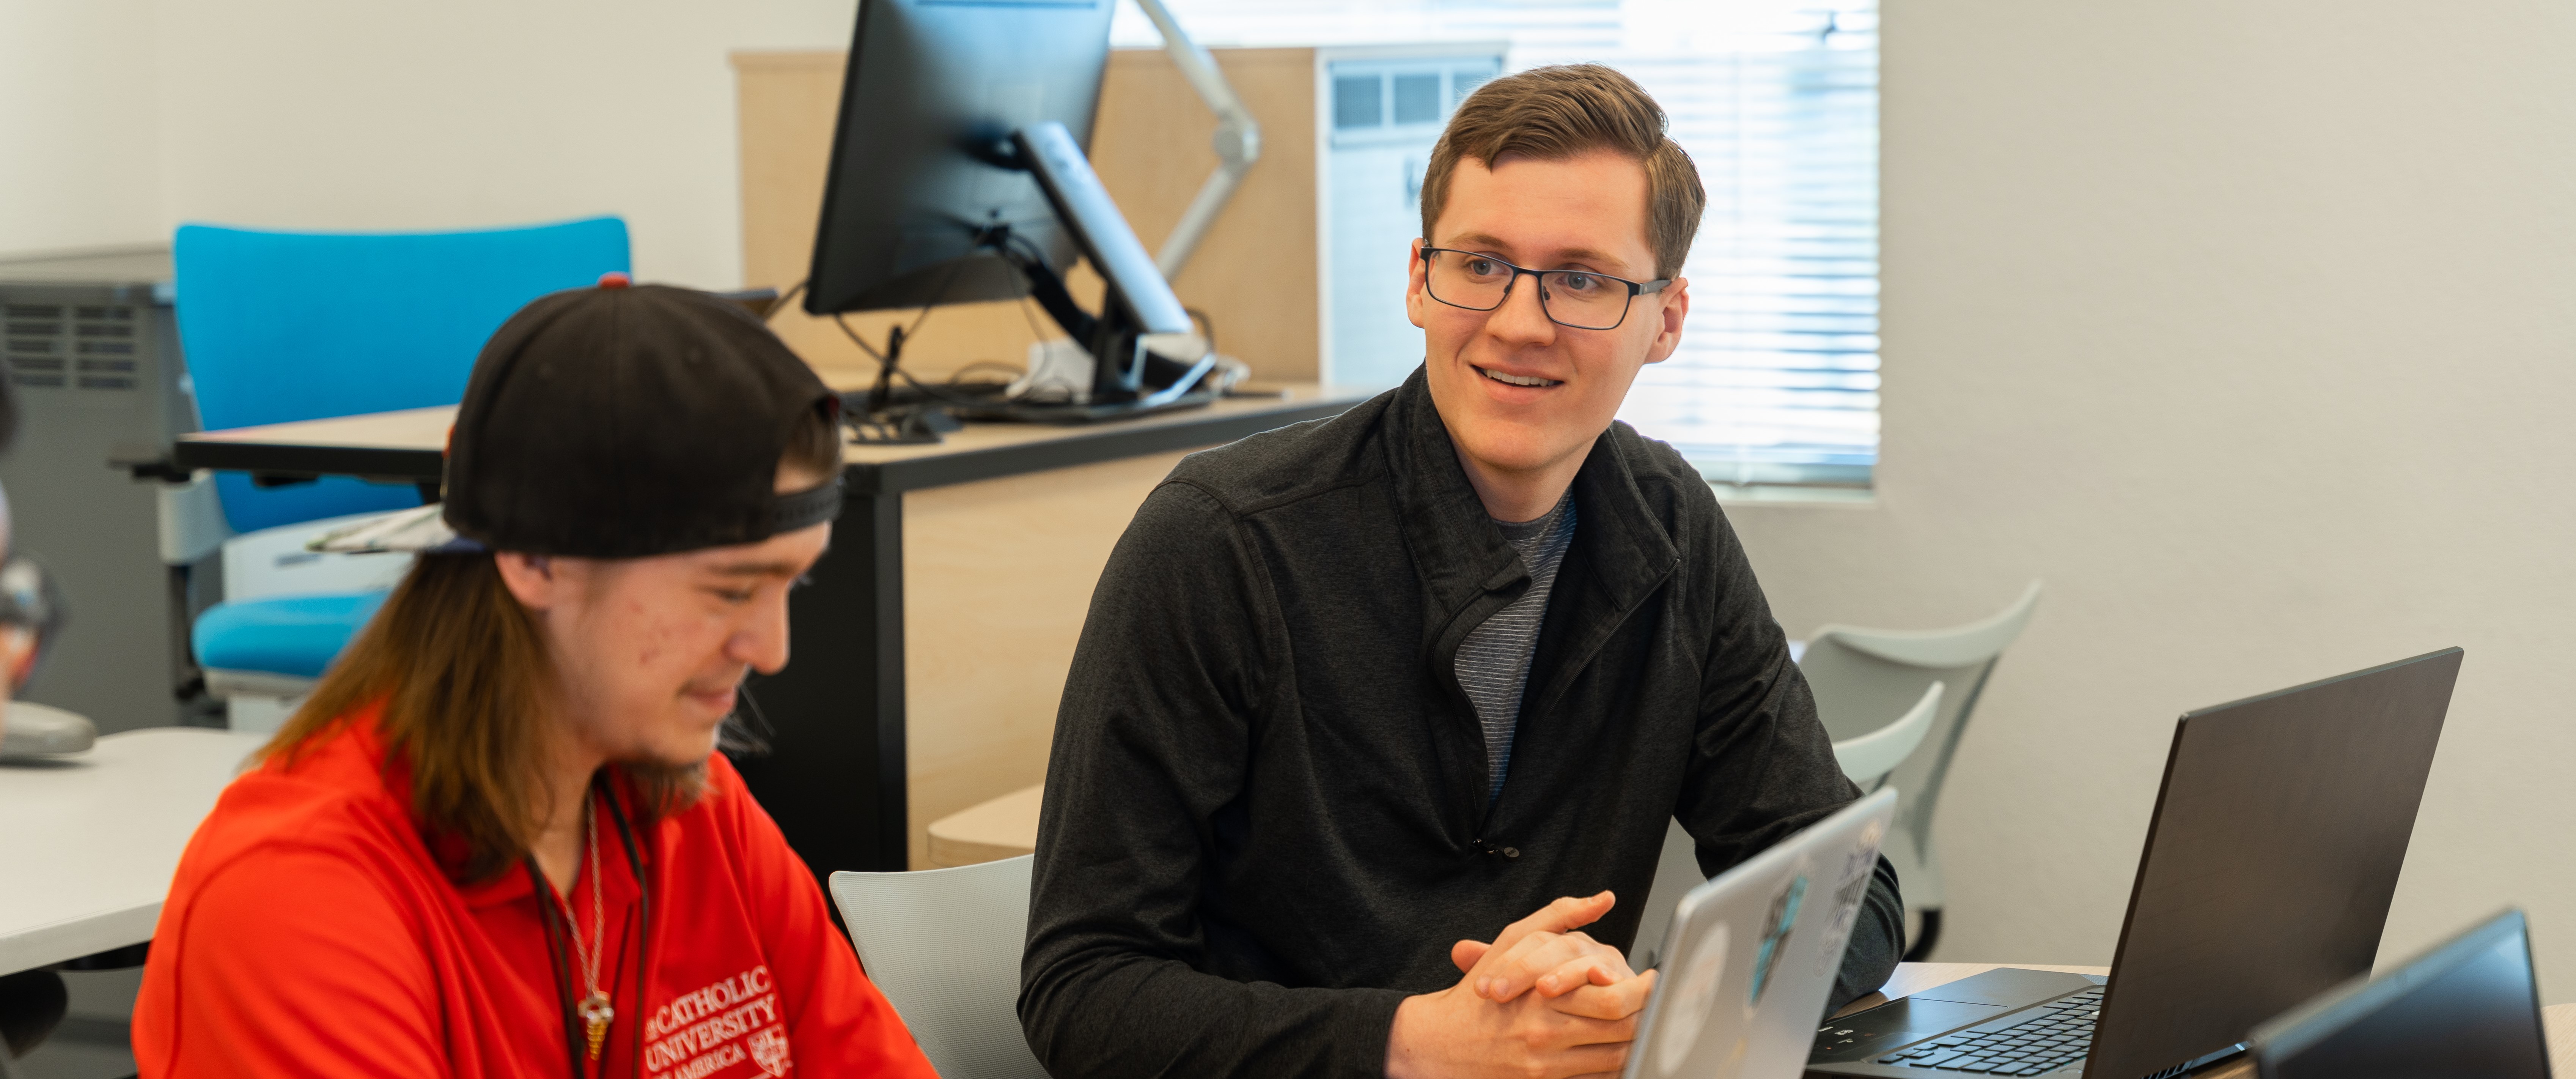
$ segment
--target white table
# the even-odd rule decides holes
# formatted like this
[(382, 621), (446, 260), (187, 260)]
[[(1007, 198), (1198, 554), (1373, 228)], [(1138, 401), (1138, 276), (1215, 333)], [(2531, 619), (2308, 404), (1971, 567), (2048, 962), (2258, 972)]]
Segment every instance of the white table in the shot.
[(149, 940), (185, 844), (265, 735), (195, 728), (151, 728), (103, 736), (89, 753), (57, 761), (0, 763), (0, 974), (31, 969)]

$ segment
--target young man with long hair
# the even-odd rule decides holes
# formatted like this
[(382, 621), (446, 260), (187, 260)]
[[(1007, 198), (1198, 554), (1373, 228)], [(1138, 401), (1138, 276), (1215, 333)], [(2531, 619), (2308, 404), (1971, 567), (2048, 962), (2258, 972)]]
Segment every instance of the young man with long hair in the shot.
[(715, 745), (748, 671), (777, 671), (788, 661), (787, 592), (822, 553), (839, 506), (840, 443), (833, 395), (762, 324), (715, 296), (611, 280), (537, 300), (496, 332), (474, 369), (451, 437), (443, 518), (456, 535), (431, 547), (191, 840), (158, 925), (133, 1026), (143, 1076), (642, 1076), (723, 1079), (800, 1074), (934, 1078), (927, 1062), (832, 926), (819, 887)]
[[(1097, 587), (1059, 716), (1040, 826), (1020, 1011), (1031, 1046), (1057, 1076), (1570, 1076), (1616, 1074), (1655, 976), (1624, 961), (1670, 820), (1692, 834), (1701, 870), (1718, 873), (1855, 798), (1739, 544), (1705, 481), (1676, 451), (1613, 420), (1640, 368), (1674, 353), (1690, 294), (1679, 274), (1705, 202), (1700, 180), (1651, 97), (1615, 70), (1585, 65), (1530, 70), (1486, 83), (1461, 104), (1428, 162), (1406, 305), (1424, 335), (1426, 361), (1404, 385), (1332, 419), (1268, 433), (1186, 459), (1144, 503)], [(1902, 950), (1895, 876), (1880, 863), (1839, 974), (1837, 1003), (1880, 986)]]

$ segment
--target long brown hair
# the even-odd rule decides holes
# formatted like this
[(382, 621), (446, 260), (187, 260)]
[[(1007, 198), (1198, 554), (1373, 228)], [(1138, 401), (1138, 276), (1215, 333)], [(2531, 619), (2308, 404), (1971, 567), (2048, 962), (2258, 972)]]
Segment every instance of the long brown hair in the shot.
[[(413, 810), (452, 878), (467, 882), (488, 879), (525, 857), (548, 814), (544, 739), (559, 686), (550, 650), (533, 615), (509, 592), (492, 553), (422, 553), (369, 624), (354, 637), (304, 702), (262, 750), (263, 759), (290, 767), (311, 742), (380, 701), (388, 771), (407, 769)], [(623, 777), (637, 824), (649, 823), (690, 804), (703, 786), (705, 764), (676, 767), (629, 763), (610, 765)], [(819, 409), (800, 422), (788, 440), (783, 465), (817, 476), (836, 476), (842, 448), (834, 419)]]

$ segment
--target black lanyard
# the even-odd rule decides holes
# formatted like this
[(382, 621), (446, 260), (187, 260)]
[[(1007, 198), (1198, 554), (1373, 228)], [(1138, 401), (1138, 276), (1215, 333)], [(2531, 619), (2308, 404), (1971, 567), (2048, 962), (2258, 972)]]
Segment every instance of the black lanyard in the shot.
[[(537, 901), (556, 983), (570, 1075), (575, 1079), (589, 1079), (585, 1061), (587, 1042), (576, 1007), (578, 989), (573, 985), (571, 936), (576, 930), (558, 909), (553, 888), (531, 855), (523, 860)], [(649, 969), (650, 927), (652, 923), (652, 890), (624, 807), (602, 779), (594, 779), (593, 791), (607, 807), (639, 890), (639, 915), (633, 937), (637, 942), (635, 1009), (628, 1025), (633, 1032), (633, 1074), (642, 1074), (645, 978)], [(593, 881), (593, 888), (604, 888), (604, 881)], [(604, 949), (604, 939), (596, 944)]]

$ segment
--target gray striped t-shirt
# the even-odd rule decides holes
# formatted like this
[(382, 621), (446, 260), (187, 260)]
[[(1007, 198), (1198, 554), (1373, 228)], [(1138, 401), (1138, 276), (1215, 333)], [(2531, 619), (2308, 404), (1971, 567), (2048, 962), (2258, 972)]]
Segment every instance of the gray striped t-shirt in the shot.
[(1477, 710), (1488, 751), (1489, 781), (1488, 802), (1498, 795), (1507, 771), (1521, 701), (1552, 585), (1575, 530), (1576, 515), (1570, 490), (1548, 514), (1523, 524), (1495, 521), (1530, 571), (1531, 583), (1523, 595), (1470, 632), (1458, 650), (1454, 671)]

